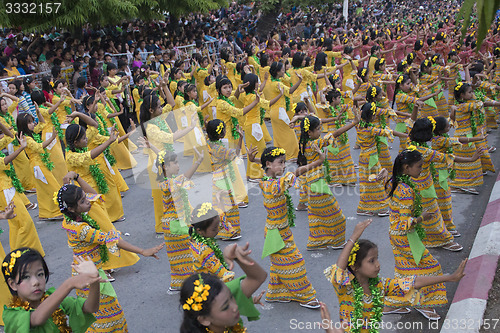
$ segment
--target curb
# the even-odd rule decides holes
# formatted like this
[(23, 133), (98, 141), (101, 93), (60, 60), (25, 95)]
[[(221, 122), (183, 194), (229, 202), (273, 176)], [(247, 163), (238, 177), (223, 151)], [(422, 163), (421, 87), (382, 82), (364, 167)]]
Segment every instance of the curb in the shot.
[(500, 254), (500, 174), (499, 174), (493, 187), (487, 207), (473, 244), (465, 270), (465, 276), (459, 283), (451, 305), (442, 326), (441, 333), (474, 332), (479, 332), (482, 325), (487, 303), (489, 290), (491, 289), (497, 266), (498, 261)]

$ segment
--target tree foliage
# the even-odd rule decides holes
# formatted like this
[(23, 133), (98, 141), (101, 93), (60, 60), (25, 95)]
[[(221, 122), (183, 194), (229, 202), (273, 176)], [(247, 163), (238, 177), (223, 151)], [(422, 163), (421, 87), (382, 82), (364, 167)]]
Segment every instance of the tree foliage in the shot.
[(469, 27), (471, 20), (471, 14), (475, 3), (476, 7), (478, 21), (477, 42), (477, 49), (479, 50), (488, 30), (491, 26), (494, 19), (497, 11), (500, 7), (500, 0), (465, 0), (459, 12), (457, 19), (459, 20), (463, 18), (462, 29), (462, 37), (463, 39)]
[[(87, 23), (105, 25), (119, 23), (123, 20), (136, 18), (145, 20), (160, 19), (168, 12), (178, 15), (194, 12), (205, 12), (209, 10), (219, 8), (228, 4), (228, 0), (184, 0), (180, 1), (164, 0), (34, 0), (26, 1), (27, 6), (19, 6), (15, 4), (26, 0), (1, 0), (2, 6), (0, 10), (0, 25), (4, 27), (19, 27), (28, 32), (33, 31), (42, 31), (53, 27), (62, 28), (77, 28)], [(56, 14), (55, 10), (56, 5), (49, 5), (57, 2), (61, 3)], [(49, 14), (49, 7), (53, 8)]]

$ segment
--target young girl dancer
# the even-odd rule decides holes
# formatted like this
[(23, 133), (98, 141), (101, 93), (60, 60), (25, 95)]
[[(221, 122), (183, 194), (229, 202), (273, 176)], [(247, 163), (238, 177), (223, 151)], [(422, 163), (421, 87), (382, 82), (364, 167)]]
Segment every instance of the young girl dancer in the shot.
[(267, 274), (255, 261), (248, 256), (251, 252), (246, 244), (243, 248), (235, 244), (228, 246), (224, 251), (224, 259), (232, 269), (234, 261), (240, 266), (245, 275), (225, 283), (218, 278), (210, 274), (204, 273), (195, 274), (188, 278), (183, 284), (180, 296), (180, 304), (183, 310), (183, 318), (180, 333), (231, 332), (247, 332), (239, 315), (246, 316), (250, 321), (259, 319), (259, 313), (253, 304), (259, 302), (261, 294), (252, 300), (252, 295), (262, 284), (266, 280)]
[[(142, 255), (146, 257), (151, 256), (157, 258), (156, 253), (163, 248), (164, 244), (148, 249), (141, 249), (121, 239), (120, 233), (115, 230), (105, 232), (101, 231), (96, 221), (87, 214), (91, 208), (91, 204), (82, 188), (74, 185), (63, 185), (55, 196), (61, 211), (65, 217), (62, 226), (67, 231), (68, 243), (75, 256), (88, 256), (100, 271), (98, 275), (103, 276), (102, 263), (108, 260), (109, 255), (119, 256), (122, 249)], [(113, 332), (118, 331), (127, 332), (127, 324), (121, 307), (111, 285), (107, 285), (107, 291), (100, 298), (98, 311), (94, 313), (96, 320), (86, 332)], [(77, 296), (87, 298), (89, 294), (89, 288), (84, 286), (76, 290)], [(85, 191), (89, 192), (93, 188), (84, 186)]]
[(340, 310), (340, 320), (343, 326), (347, 331), (355, 333), (362, 332), (367, 332), (380, 326), (385, 297), (389, 296), (412, 302), (417, 300), (417, 289), (438, 283), (459, 281), (464, 275), (463, 271), (468, 260), (464, 260), (453, 274), (436, 276), (413, 276), (402, 279), (379, 278), (380, 265), (378, 257), (378, 246), (371, 241), (360, 238), (366, 228), (371, 224), (372, 220), (368, 219), (357, 224), (353, 232), (336, 263), (324, 271), (325, 276), (332, 284), (339, 300)]
[(273, 246), (272, 250), (262, 255), (270, 255), (271, 264), (270, 273), (270, 280), (266, 295), (266, 302), (279, 302), (283, 303), (293, 301), (299, 302), (301, 306), (314, 309), (319, 308), (319, 303), (316, 297), (316, 292), (306, 275), (306, 270), (304, 260), (294, 241), (291, 227), (295, 226), (295, 216), (293, 203), (288, 190), (296, 185), (296, 178), (311, 169), (321, 166), (326, 155), (317, 148), (317, 152), (320, 156), (316, 161), (298, 168), (294, 173), (290, 172), (284, 174), (285, 168), (286, 153), (283, 148), (269, 147), (264, 150), (260, 158), (255, 158), (258, 148), (250, 148), (248, 157), (255, 163), (260, 162), (266, 174), (260, 184), (264, 198), (264, 206), (268, 212), (265, 229), (266, 244)]
[[(308, 171), (306, 175), (307, 189), (309, 197), (308, 200), (309, 238), (308, 239), (307, 250), (323, 250), (330, 246), (334, 249), (341, 249), (345, 243), (345, 217), (335, 198), (330, 190), (326, 178), (329, 174), (327, 160), (325, 160), (326, 171), (324, 175), (322, 166), (317, 167)], [(299, 153), (297, 162), (300, 167), (318, 160), (320, 156), (314, 147), (316, 146), (320, 149), (329, 149), (336, 138), (356, 125), (358, 122), (357, 118), (351, 123), (334, 132), (330, 132), (324, 137), (320, 139), (321, 131), (321, 121), (317, 117), (311, 116), (306, 116), (301, 122), (301, 134), (299, 148)]]
[[(65, 280), (59, 288), (51, 288), (45, 290), (49, 275), (49, 270), (45, 261), (38, 251), (24, 247), (12, 251), (4, 259), (2, 265), (2, 272), (13, 298), (5, 308), (3, 315), (6, 333), (40, 331), (49, 333), (64, 332), (85, 332), (95, 320), (92, 314), (99, 309), (100, 287), (100, 282), (103, 282), (94, 263), (81, 257), (74, 256), (75, 263), (71, 266), (77, 274)], [(87, 298), (73, 297), (68, 296), (71, 291), (80, 288), (88, 288), (89, 293)]]

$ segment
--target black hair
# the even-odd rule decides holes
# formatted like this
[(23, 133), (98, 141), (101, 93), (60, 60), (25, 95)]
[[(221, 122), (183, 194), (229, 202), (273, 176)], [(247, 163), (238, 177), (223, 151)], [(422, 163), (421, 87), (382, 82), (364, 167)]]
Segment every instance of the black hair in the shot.
[(409, 62), (404, 61), (400, 61), (399, 63), (398, 61), (397, 68), (397, 72), (402, 72), (400, 73), (404, 72), (405, 67), (407, 67), (408, 63)]
[(82, 89), (84, 88), (86, 83), (87, 83), (87, 79), (84, 77), (79, 77), (76, 82), (77, 88), (82, 88)]
[(453, 90), (454, 95), (456, 102), (457, 100), (459, 102), (463, 100), (460, 97), (461, 95), (465, 93), (468, 88), (471, 88), (471, 85), (468, 83), (462, 83), (458, 90), (457, 89), (458, 85), (455, 86)]
[(384, 58), (380, 58), (375, 61), (374, 67), (375, 71), (380, 71), (380, 67), (385, 64), (385, 60)]
[(326, 100), (330, 103), (332, 103), (334, 99), (335, 99), (342, 96), (341, 95), (340, 91), (336, 89), (331, 89), (325, 96)]
[(266, 67), (268, 66), (269, 58), (269, 54), (268, 54), (263, 51), (259, 53), (260, 62), (260, 66), (262, 67)]
[[(210, 141), (216, 141), (223, 137), (222, 134), (224, 134), (226, 129), (226, 125), (225, 125), (224, 121), (223, 121), (219, 119), (215, 119), (208, 121), (206, 125), (206, 129), (207, 135)], [(223, 131), (219, 134), (218, 134), (216, 130), (220, 123), (222, 123), (224, 127)]]
[[(392, 104), (392, 108), (394, 108), (396, 96), (400, 89), (400, 86), (409, 80), (410, 80), (410, 77), (408, 75), (404, 74), (405, 75), (399, 75), (396, 80), (395, 87), (394, 91)], [(400, 77), (402, 77), (401, 83), (398, 83)]]
[(435, 123), (436, 121), (434, 132), (433, 130), (434, 135), (438, 136), (442, 134), (448, 123), (447, 119), (445, 117), (437, 116), (439, 117), (434, 117)]
[[(306, 116), (305, 118), (301, 120), (300, 125), (301, 132), (299, 142), (299, 151), (297, 159), (297, 163), (300, 167), (307, 164), (307, 159), (305, 155), (305, 148), (306, 144), (309, 140), (309, 136), (307, 132), (315, 130), (317, 127), (321, 125), (319, 118), (312, 116)], [(309, 126), (308, 131), (304, 131), (304, 123), (307, 118), (309, 122)]]
[(82, 199), (85, 194), (81, 187), (69, 184), (66, 184), (61, 187), (57, 193), (57, 199), (59, 210), (70, 219), (74, 220), (79, 216), (75, 213), (68, 210), (70, 208), (76, 209), (78, 206), (78, 202)]
[[(43, 264), (42, 265), (45, 277), (45, 281), (48, 282), (50, 274), (49, 270), (45, 261), (42, 256), (37, 250), (26, 247), (22, 247), (14, 250), (7, 254), (2, 262), (2, 271), (6, 283), (12, 295), (16, 296), (18, 292), (11, 288), (7, 280), (12, 279), (16, 284), (20, 284), (28, 266), (33, 263), (39, 261)], [(15, 258), (14, 261), (15, 261), (14, 266), (10, 270), (9, 265), (12, 259), (12, 254), (14, 253), (18, 254), (18, 250), (20, 253), (20, 257)], [(16, 276), (18, 276), (18, 280), (15, 281)], [(4, 263), (8, 263), (5, 267)]]
[(183, 320), (180, 329), (180, 333), (203, 333), (207, 331), (207, 327), (201, 324), (198, 319), (199, 316), (206, 316), (210, 314), (212, 308), (211, 306), (215, 298), (224, 289), (224, 283), (217, 277), (213, 275), (205, 273), (200, 273), (192, 275), (185, 280), (184, 281), (181, 288), (179, 301), (181, 308), (193, 294), (195, 285), (193, 284), (197, 280), (203, 280), (203, 284), (210, 286), (209, 294), (203, 304), (200, 311), (196, 311), (183, 309)]
[(17, 116), (16, 123), (18, 132), (33, 137), (33, 132), (29, 129), (28, 124), (30, 122), (34, 122), (34, 118), (31, 114), (26, 112), (27, 113), (21, 113)]
[(382, 89), (378, 86), (372, 86), (367, 90), (366, 95), (366, 100), (369, 104), (370, 103), (375, 101), (375, 97), (382, 93)]
[(416, 163), (422, 160), (422, 154), (417, 150), (408, 150), (407, 149), (399, 153), (395, 159), (393, 167), (393, 174), (391, 178), (387, 183), (386, 186), (390, 183), (392, 183), (391, 189), (388, 196), (392, 197), (394, 192), (397, 187), (399, 183), (399, 178), (403, 173), (403, 166), (406, 165), (412, 166)]
[(257, 84), (259, 79), (258, 76), (252, 73), (248, 73), (250, 74), (246, 74), (243, 80), (243, 84), (247, 83), (248, 81), (249, 85), (244, 88), (247, 94), (252, 92), (255, 91), (256, 85)]
[(406, 57), (406, 60), (408, 64), (408, 66), (411, 66), (416, 56), (414, 52), (410, 52)]
[(353, 52), (353, 48), (350, 46), (345, 46), (343, 50), (344, 53), (347, 54), (351, 54)]
[(16, 91), (15, 96), (21, 96), (22, 93), (20, 88), (22, 83), (20, 80), (15, 80), (8, 83), (14, 85), (16, 87)]
[(65, 85), (66, 81), (62, 79), (58, 79), (60, 80), (57, 80), (54, 84), (53, 90), (55, 91), (55, 89), (60, 85), (58, 84), (62, 84), (64, 88), (64, 83)]
[(217, 78), (216, 81), (216, 89), (218, 92), (219, 96), (222, 95), (221, 90), (221, 88), (225, 85), (230, 84), (232, 88), (232, 82), (226, 76), (222, 76), (217, 82)]
[(301, 52), (296, 52), (298, 53), (295, 53), (292, 59), (292, 64), (291, 64), (293, 68), (300, 68), (302, 67), (302, 63), (305, 57), (305, 54)]
[(108, 62), (110, 63), (106, 63), (106, 69), (107, 75), (109, 75), (109, 71), (115, 69), (117, 69), (117, 67), (114, 63)]
[(70, 150), (74, 152), (76, 148), (74, 145), (77, 140), (81, 139), (86, 133), (86, 129), (81, 126), (77, 124), (72, 124), (67, 127), (65, 134), (66, 142), (67, 146)]
[(380, 50), (380, 46), (378, 45), (373, 45), (370, 50), (370, 54), (373, 56), (376, 51)]
[[(363, 260), (365, 259), (368, 254), (369, 250), (373, 248), (377, 248), (376, 244), (368, 240), (364, 239), (358, 239), (357, 244), (359, 245), (359, 249), (356, 251), (356, 255), (355, 260), (353, 265), (356, 269), (360, 267)], [(354, 270), (350, 267), (352, 266), (347, 266), (348, 270), (353, 274), (354, 274)]]
[(410, 140), (419, 143), (424, 143), (431, 140), (433, 136), (433, 126), (431, 121), (427, 118), (418, 118), (415, 122), (409, 134)]
[(31, 94), (31, 98), (33, 102), (35, 102), (40, 106), (46, 102), (45, 96), (41, 90), (34, 90)]
[(270, 146), (272, 147), (266, 147), (261, 156), (260, 160), (261, 160), (262, 167), (265, 171), (267, 168), (267, 162), (274, 162), (278, 157), (285, 156), (284, 154), (282, 155), (271, 155), (271, 152), (278, 147)]
[(296, 105), (294, 110), (295, 114), (299, 113), (301, 111), (306, 110), (308, 109), (306, 104), (303, 102), (298, 102)]
[(328, 79), (329, 79), (329, 81), (334, 88), (336, 83), (336, 82), (341, 80), (341, 77), (337, 74), (333, 74), (331, 75), (330, 75)]
[(163, 171), (163, 165), (168, 165), (172, 162), (173, 162), (177, 159), (177, 155), (173, 152), (166, 150), (164, 155), (162, 156), (163, 160), (163, 164), (159, 162), (159, 158), (160, 154), (158, 154), (156, 160), (155, 159), (155, 164), (158, 170), (157, 180), (159, 181), (163, 180), (166, 176)]
[(420, 51), (418, 50), (422, 49), (423, 45), (423, 42), (420, 40), (416, 40), (414, 44), (414, 50), (416, 51)]
[(277, 78), (278, 72), (283, 68), (284, 64), (281, 62), (273, 62), (270, 67), (269, 73), (273, 78)]
[[(145, 91), (144, 89), (144, 94), (141, 106), (141, 111), (139, 115), (141, 126), (142, 134), (147, 137), (145, 124), (151, 119), (151, 110), (155, 110), (159, 106), (161, 102), (157, 95), (147, 88)], [(149, 90), (149, 94), (147, 93)]]
[(319, 52), (316, 56), (314, 67), (315, 72), (316, 71), (318, 71), (322, 70), (323, 67), (327, 65), (327, 57), (326, 53), (322, 52)]
[(192, 91), (196, 91), (196, 86), (193, 84), (187, 84), (185, 88), (184, 89), (184, 97), (186, 101), (190, 100), (190, 99), (187, 94), (187, 93)]
[[(357, 74), (361, 79), (364, 82), (368, 82), (368, 77), (369, 69), (365, 67), (361, 67), (360, 69), (359, 67)], [(364, 75), (362, 75), (363, 73), (364, 70)]]
[(369, 123), (371, 122), (373, 117), (373, 113), (372, 106), (376, 104), (374, 103), (365, 103), (361, 108), (361, 120), (362, 120), (367, 123)]
[(428, 59), (426, 59), (422, 61), (420, 67), (420, 74), (422, 74), (423, 73), (425, 69), (430, 68), (432, 64)]
[(442, 56), (438, 53), (434, 54), (431, 58), (431, 62), (434, 64), (436, 64), (439, 59)]

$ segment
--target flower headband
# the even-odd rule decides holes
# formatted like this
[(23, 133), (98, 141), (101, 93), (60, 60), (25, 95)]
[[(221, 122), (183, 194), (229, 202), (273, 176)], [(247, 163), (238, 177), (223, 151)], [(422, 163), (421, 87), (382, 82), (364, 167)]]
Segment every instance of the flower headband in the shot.
[(54, 83), (55, 82), (51, 81), (49, 83), (52, 88), (54, 87)]
[(463, 85), (463, 82), (459, 82), (455, 87), (455, 91), (459, 91)]
[(436, 127), (436, 123), (435, 119), (431, 116), (428, 116), (427, 119), (429, 119), (432, 124), (433, 128), (433, 132), (434, 131)]
[(211, 203), (207, 202), (206, 202), (202, 204), (198, 211), (197, 216), (198, 218), (204, 216), (209, 211), (213, 208)]
[(18, 258), (19, 258), (25, 253), (30, 250), (28, 249), (23, 250), (25, 251), (17, 250), (16, 252), (12, 252), (11, 255), (10, 262), (5, 261), (2, 263), (2, 267), (6, 267), (4, 269), (4, 275), (6, 276), (10, 276), (12, 273), (14, 267)]
[(338, 74), (334, 74), (332, 78), (333, 80), (337, 80), (339, 77), (339, 75)]
[(308, 118), (306, 118), (308, 117), (304, 118), (303, 126), (304, 132), (308, 132), (310, 127), (310, 122)]
[(406, 150), (411, 151), (416, 151), (417, 149), (417, 147), (413, 145), (408, 145), (410, 146), (407, 146)]
[(202, 303), (207, 300), (207, 298), (209, 295), (209, 290), (211, 289), (210, 285), (204, 283), (203, 278), (202, 280), (201, 274), (198, 274), (198, 280), (194, 281), (193, 285), (195, 285), (193, 293), (186, 301), (183, 307), (184, 310), (201, 311), (202, 309)]
[(403, 77), (404, 79), (403, 75), (401, 75), (397, 78), (396, 82), (399, 84), (401, 84), (403, 81)]
[(439, 56), (437, 55), (436, 55), (432, 58), (432, 62), (434, 62), (434, 63), (438, 60)]
[(53, 193), (53, 200), (56, 205), (58, 205), (59, 209), (62, 211), (63, 209), (67, 209), (68, 207), (65, 201), (62, 200), (62, 193), (67, 190), (67, 188), (64, 184), (59, 191)]
[(286, 153), (285, 149), (281, 148), (274, 148), (274, 149), (270, 151), (267, 155), (270, 155), (274, 157), (277, 156), (285, 155)]
[(375, 86), (372, 86), (371, 89), (371, 96), (374, 97), (377, 95), (377, 90)]
[(216, 130), (217, 134), (219, 134), (219, 136), (222, 132), (224, 128), (224, 122), (221, 121), (217, 127)]
[(380, 65), (384, 64), (385, 60), (386, 59), (382, 58), (379, 60), (379, 65)]
[(360, 247), (358, 242), (356, 242), (351, 250), (348, 261), (348, 266), (354, 266), (354, 265), (356, 262), (357, 251), (358, 251)]
[(296, 111), (295, 110), (297, 106), (297, 103), (293, 103), (292, 108), (292, 110)]
[(424, 61), (424, 66), (427, 66), (425, 67), (429, 66), (429, 61), (430, 60), (426, 59)]

